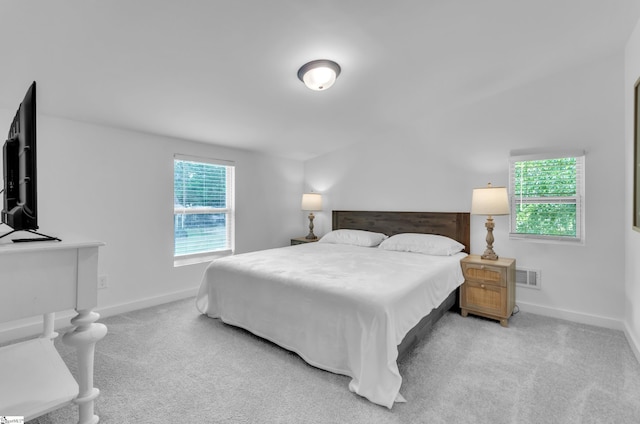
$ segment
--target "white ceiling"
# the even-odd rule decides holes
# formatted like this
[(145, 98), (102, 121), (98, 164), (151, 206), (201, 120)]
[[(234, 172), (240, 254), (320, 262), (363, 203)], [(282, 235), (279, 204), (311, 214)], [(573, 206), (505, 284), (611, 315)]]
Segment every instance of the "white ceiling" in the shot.
[[(0, 108), (15, 110), (32, 79), (38, 82), (38, 107), (41, 114), (251, 150), (303, 160), (367, 139), (389, 138), (407, 135), (418, 121), (422, 125), (442, 113), (558, 71), (621, 51), (640, 15), (640, 0), (312, 0), (20, 0), (0, 0), (0, 55)], [(335, 85), (325, 92), (310, 91), (296, 78), (297, 69), (307, 61), (324, 58), (334, 60), (343, 68)]]

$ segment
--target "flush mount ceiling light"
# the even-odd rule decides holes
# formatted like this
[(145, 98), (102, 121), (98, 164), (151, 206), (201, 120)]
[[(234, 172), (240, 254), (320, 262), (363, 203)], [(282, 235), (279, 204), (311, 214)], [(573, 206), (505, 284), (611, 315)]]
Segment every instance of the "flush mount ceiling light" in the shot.
[(337, 63), (330, 60), (314, 60), (303, 65), (298, 71), (298, 78), (309, 88), (316, 91), (321, 91), (330, 88), (334, 83), (341, 70), (340, 66)]

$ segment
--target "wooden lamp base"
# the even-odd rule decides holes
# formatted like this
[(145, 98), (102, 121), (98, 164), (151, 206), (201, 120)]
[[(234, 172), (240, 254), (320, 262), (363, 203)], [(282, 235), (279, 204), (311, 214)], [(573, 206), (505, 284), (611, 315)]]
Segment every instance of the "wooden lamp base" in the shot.
[(315, 240), (318, 238), (313, 232), (313, 230), (314, 226), (313, 221), (315, 217), (313, 213), (314, 212), (310, 212), (309, 217), (309, 222), (310, 220), (309, 227), (309, 234), (304, 238), (311, 240)]
[(493, 244), (494, 240), (493, 231), (495, 224), (494, 224), (492, 216), (488, 216), (485, 225), (487, 229), (486, 243), (487, 243), (486, 249), (481, 257), (483, 259), (492, 260), (496, 260), (500, 257), (496, 254), (493, 249)]

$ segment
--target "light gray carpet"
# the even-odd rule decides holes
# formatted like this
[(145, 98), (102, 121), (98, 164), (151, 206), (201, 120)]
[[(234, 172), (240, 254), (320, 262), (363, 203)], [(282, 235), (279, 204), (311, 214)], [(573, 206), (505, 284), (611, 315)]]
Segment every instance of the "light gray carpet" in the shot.
[[(640, 368), (622, 332), (594, 327), (523, 313), (513, 316), (507, 329), (493, 321), (447, 313), (438, 323), (429, 338), (422, 341), (399, 368), (404, 379), (401, 391), (408, 401), (389, 410), (371, 403), (348, 391), (349, 378), (310, 367), (297, 356), (246, 332), (201, 315), (196, 311), (193, 298), (101, 320), (109, 327), (109, 333), (97, 346), (95, 362), (95, 384), (102, 393), (95, 406), (102, 423), (492, 423), (640, 423)], [(70, 406), (33, 420), (31, 424), (65, 424), (77, 422), (76, 407)], [(75, 373), (75, 353), (57, 341), (65, 360)]]

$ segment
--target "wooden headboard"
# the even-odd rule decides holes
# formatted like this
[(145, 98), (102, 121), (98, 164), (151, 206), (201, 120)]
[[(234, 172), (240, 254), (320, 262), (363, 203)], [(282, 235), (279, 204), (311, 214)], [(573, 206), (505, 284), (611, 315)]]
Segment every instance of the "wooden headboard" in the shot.
[(456, 240), (465, 245), (465, 252), (470, 254), (470, 214), (466, 212), (405, 212), (383, 211), (332, 211), (332, 229), (355, 229), (380, 232), (390, 236), (401, 233), (422, 233), (443, 235)]

